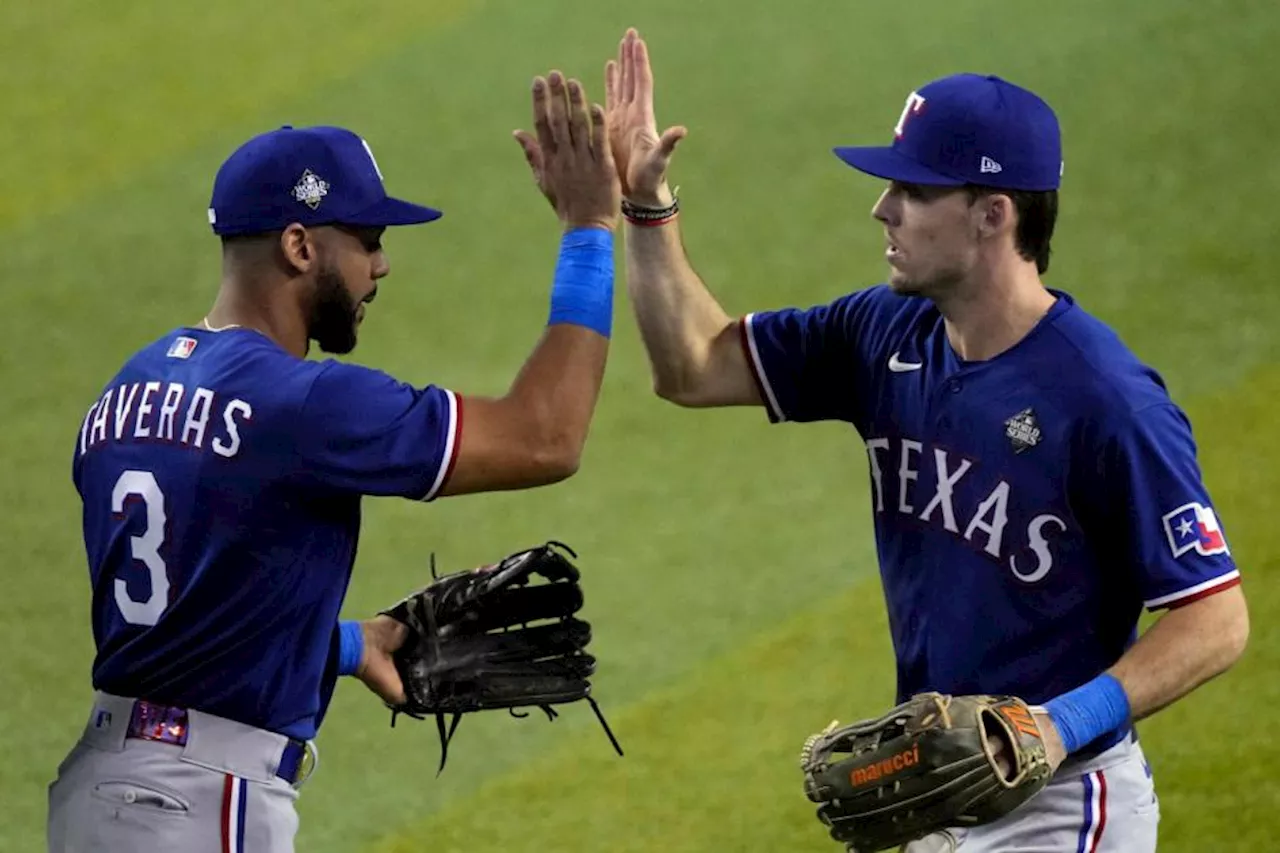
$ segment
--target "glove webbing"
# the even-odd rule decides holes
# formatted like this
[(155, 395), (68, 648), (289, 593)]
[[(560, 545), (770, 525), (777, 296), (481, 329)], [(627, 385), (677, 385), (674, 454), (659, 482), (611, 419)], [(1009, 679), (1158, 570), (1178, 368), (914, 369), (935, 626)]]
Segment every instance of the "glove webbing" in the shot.
[[(441, 756), (437, 772), (437, 779), (443, 770), (447, 759), (448, 747), (461, 721), (462, 713), (455, 713), (447, 729), (445, 723), (445, 714), (442, 712), (435, 715), (441, 744)], [(608, 724), (596, 700), (588, 694), (587, 700), (618, 755), (623, 756), (623, 750)], [(438, 651), (438, 636), (434, 608), (427, 608), (427, 635)], [(399, 711), (393, 708), (391, 725), (394, 729), (397, 713), (404, 713), (416, 719), (426, 719), (422, 716), (408, 711)], [(551, 706), (545, 704), (538, 706), (548, 715), (549, 721), (554, 721), (558, 715)], [(430, 568), (433, 579), (437, 578), (434, 551), (430, 556)], [(528, 713), (520, 714), (513, 708), (508, 710), (513, 717), (520, 718), (528, 717)], [(558, 545), (576, 557), (576, 553), (566, 544), (552, 541)]]
[[(442, 712), (435, 715), (441, 744), (441, 756), (436, 776), (438, 778), (446, 763), (448, 747), (460, 723), (463, 713), (452, 714), (452, 720), (446, 730), (445, 714)], [(594, 697), (588, 696), (586, 698), (618, 755), (623, 756), (623, 750), (608, 724)], [(550, 705), (543, 704), (538, 707), (547, 714), (550, 721), (554, 721), (559, 715)], [(528, 713), (518, 713), (512, 707), (508, 711), (514, 718), (526, 718)], [(424, 718), (406, 711), (405, 713), (418, 719)], [(393, 727), (395, 713), (393, 710)]]

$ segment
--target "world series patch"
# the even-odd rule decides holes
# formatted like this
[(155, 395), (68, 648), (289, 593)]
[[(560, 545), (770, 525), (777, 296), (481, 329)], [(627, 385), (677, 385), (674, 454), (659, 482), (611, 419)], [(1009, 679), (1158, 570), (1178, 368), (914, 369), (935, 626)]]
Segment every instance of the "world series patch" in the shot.
[(1026, 408), (1005, 421), (1006, 435), (1010, 440), (1016, 453), (1020, 454), (1039, 443), (1041, 439), (1041, 431), (1032, 408)]

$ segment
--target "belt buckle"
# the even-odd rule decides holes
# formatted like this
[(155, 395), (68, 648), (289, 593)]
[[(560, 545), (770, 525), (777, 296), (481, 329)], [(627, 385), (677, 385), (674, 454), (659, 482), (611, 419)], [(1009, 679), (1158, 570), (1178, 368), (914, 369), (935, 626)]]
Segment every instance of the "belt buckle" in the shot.
[(313, 739), (304, 742), (304, 750), (295, 780), (291, 784), (295, 790), (300, 789), (313, 774), (319, 765), (318, 747)]

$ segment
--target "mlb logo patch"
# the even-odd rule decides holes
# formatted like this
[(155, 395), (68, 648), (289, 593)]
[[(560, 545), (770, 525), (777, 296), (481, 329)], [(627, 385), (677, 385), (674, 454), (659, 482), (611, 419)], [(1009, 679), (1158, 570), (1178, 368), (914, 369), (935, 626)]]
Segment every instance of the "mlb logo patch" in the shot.
[(185, 359), (189, 357), (197, 345), (197, 341), (191, 337), (181, 336), (174, 340), (167, 352), (167, 357)]
[(98, 709), (95, 714), (94, 725), (95, 729), (102, 729), (110, 726), (113, 717), (109, 711), (102, 709)]
[(1209, 556), (1229, 553), (1228, 547), (1212, 508), (1193, 502), (1184, 505), (1164, 515), (1163, 524), (1170, 547), (1175, 558), (1193, 550), (1203, 556)]

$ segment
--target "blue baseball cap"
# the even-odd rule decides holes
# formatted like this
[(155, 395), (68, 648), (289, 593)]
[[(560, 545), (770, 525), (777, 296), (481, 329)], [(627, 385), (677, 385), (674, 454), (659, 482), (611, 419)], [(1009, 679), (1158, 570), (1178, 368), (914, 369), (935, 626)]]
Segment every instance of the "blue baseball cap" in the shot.
[(888, 180), (927, 185), (956, 186), (974, 184), (1014, 190), (1045, 191), (1059, 188), (1063, 169), (1060, 129), (1055, 112), (1038, 95), (995, 76), (966, 73), (940, 78), (911, 93), (896, 126), (893, 144), (883, 147), (835, 147), (834, 152), (844, 162), (865, 173)]
[(339, 224), (361, 227), (379, 227), (425, 223), (441, 217), (441, 211), (387, 196), (381, 172), (367, 142), (352, 131), (332, 126), (297, 128), (288, 125), (252, 138), (232, 153), (216, 173), (207, 217), (216, 235), (246, 234), (282, 229), (295, 222), (307, 226)]

